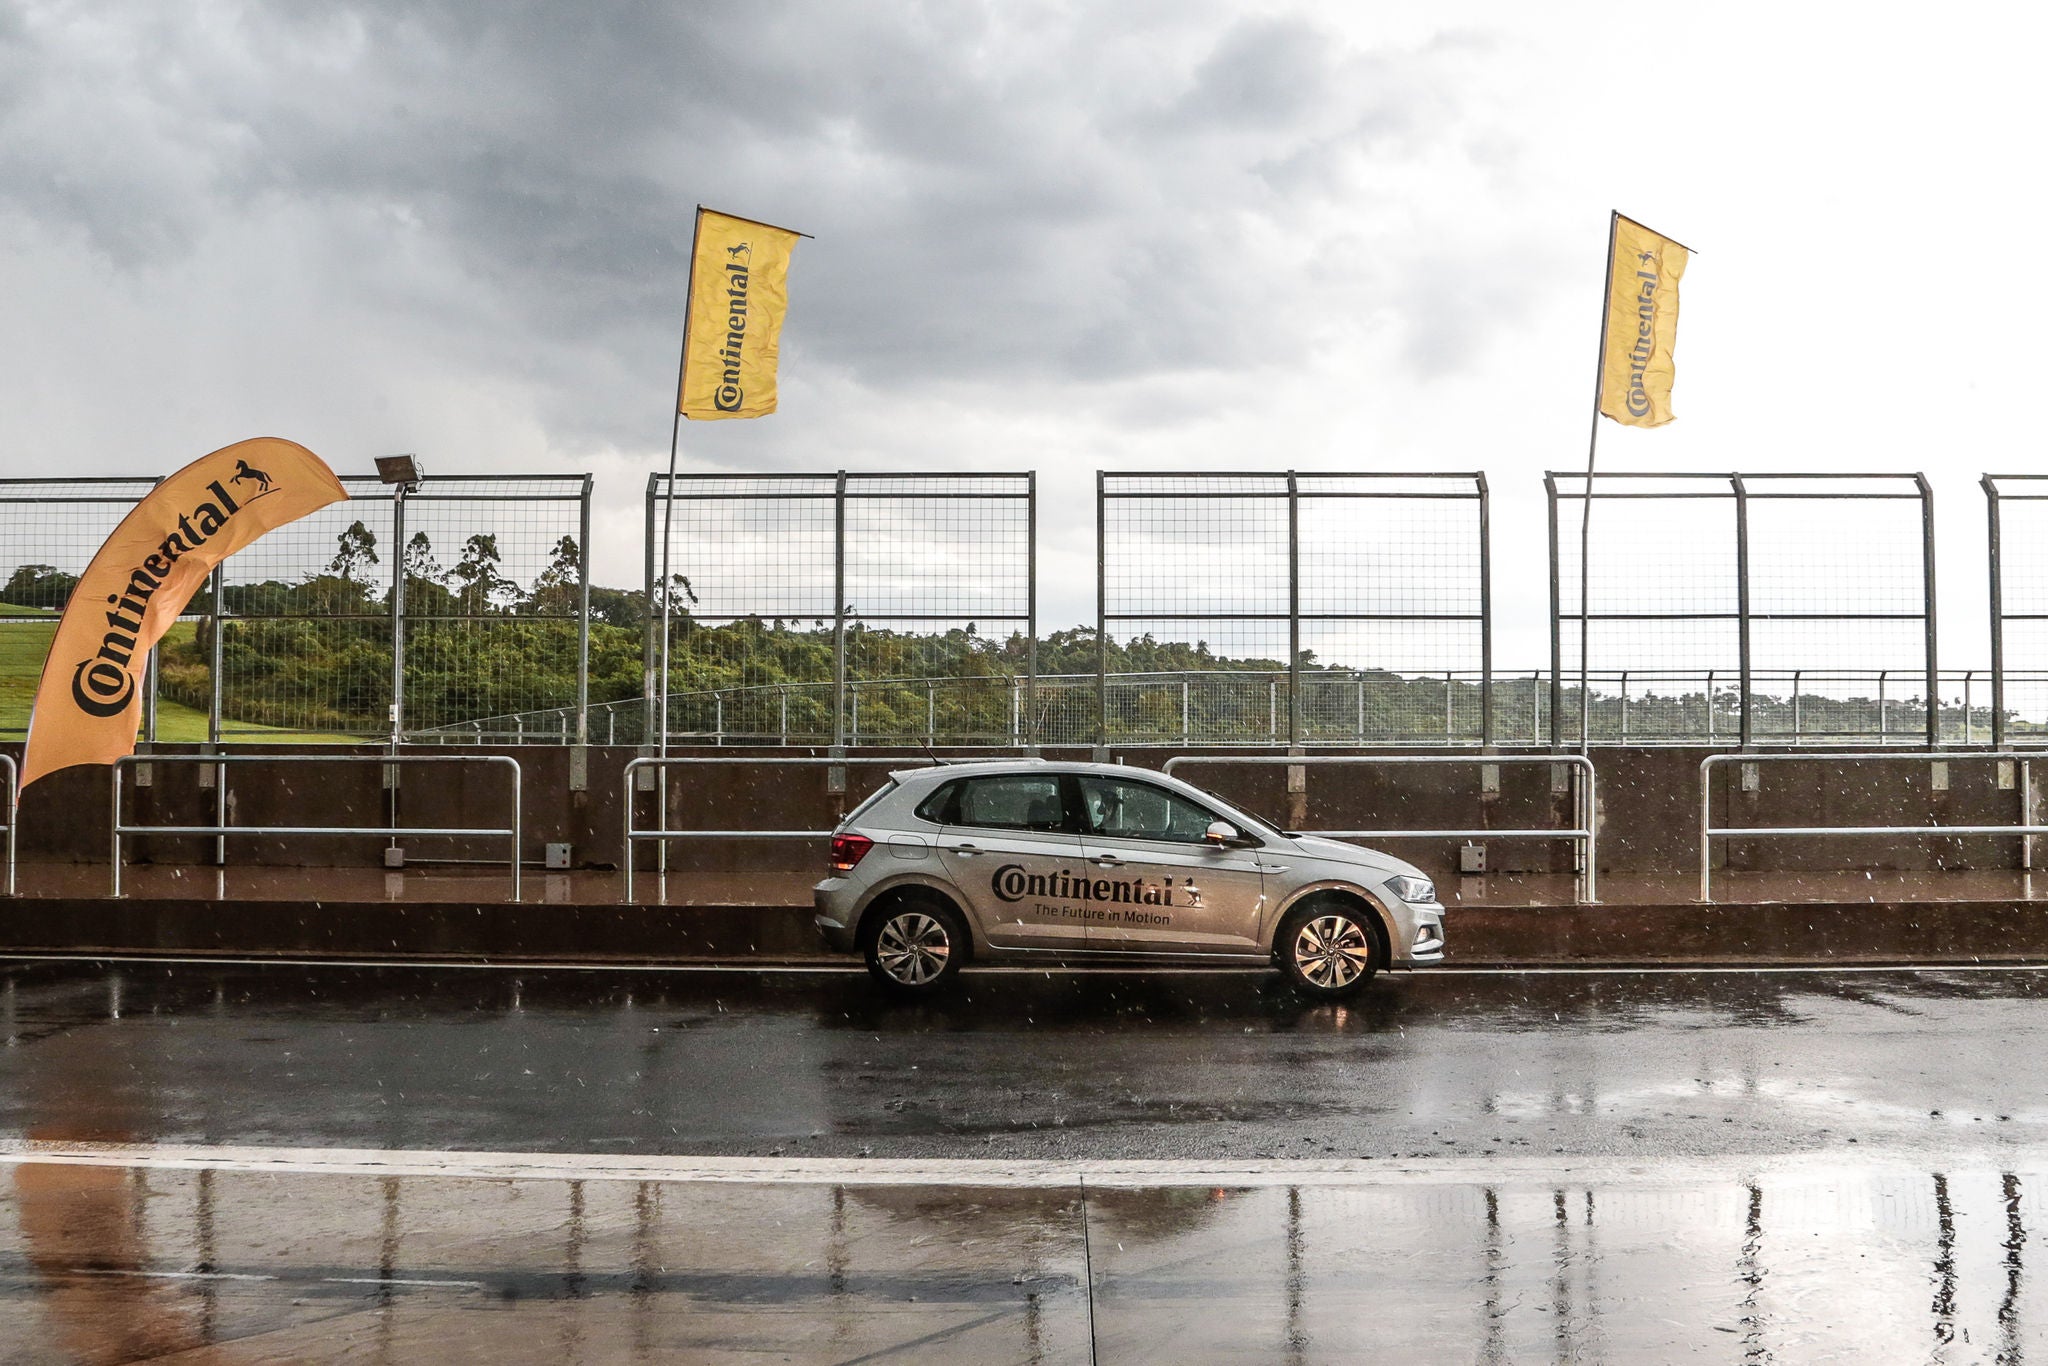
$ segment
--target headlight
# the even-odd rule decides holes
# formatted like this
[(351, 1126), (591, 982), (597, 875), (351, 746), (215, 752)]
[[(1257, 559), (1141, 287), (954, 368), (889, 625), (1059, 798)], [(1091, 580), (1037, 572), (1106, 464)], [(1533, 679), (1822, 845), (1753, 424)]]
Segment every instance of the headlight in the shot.
[(1397, 875), (1387, 879), (1386, 887), (1406, 903), (1432, 903), (1437, 900), (1433, 883), (1427, 878)]

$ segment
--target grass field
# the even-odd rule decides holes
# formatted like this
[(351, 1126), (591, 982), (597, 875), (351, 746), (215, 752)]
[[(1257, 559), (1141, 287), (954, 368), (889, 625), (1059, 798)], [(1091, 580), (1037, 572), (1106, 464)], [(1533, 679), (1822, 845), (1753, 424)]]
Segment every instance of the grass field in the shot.
[[(0, 603), (0, 741), (24, 738), (34, 698), (56, 624), (56, 614)], [(208, 721), (205, 712), (161, 698), (157, 708), (157, 738), (161, 742), (187, 743), (207, 740)], [(228, 717), (226, 740), (302, 743), (345, 743), (354, 737), (330, 733), (307, 733), (238, 723)], [(190, 642), (197, 629), (192, 622), (175, 624), (165, 638), (166, 642)]]

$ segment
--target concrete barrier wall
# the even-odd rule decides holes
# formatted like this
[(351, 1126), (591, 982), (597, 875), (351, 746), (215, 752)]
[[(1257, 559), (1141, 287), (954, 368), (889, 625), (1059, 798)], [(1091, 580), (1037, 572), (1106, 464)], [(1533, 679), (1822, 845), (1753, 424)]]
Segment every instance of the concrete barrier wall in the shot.
[[(1289, 794), (1286, 768), (1185, 765), (1179, 775), (1282, 823), (1308, 828), (1534, 828), (1571, 823), (1570, 789), (1554, 790), (1550, 766), (1502, 766), (1498, 792), (1484, 792), (1479, 767), (1307, 766), (1304, 792)], [(1935, 791), (1929, 763), (1761, 765), (1759, 791), (1742, 792), (1739, 765), (1716, 769), (1713, 812), (1716, 824), (2000, 824), (2017, 820), (2023, 794), (1999, 788), (1993, 762), (1951, 762), (1948, 791)], [(770, 764), (770, 757), (823, 757), (818, 750), (736, 752), (730, 748), (676, 752), (757, 762), (676, 769), (670, 779), (672, 827), (826, 829), (879, 784), (890, 767), (922, 764), (923, 752), (867, 753), (848, 761), (844, 793), (832, 791), (828, 767)], [(1616, 746), (1598, 750), (1602, 872), (1685, 875), (1696, 870), (1700, 761), (1713, 750)], [(580, 759), (586, 781), (572, 782), (579, 757), (565, 747), (407, 749), (408, 754), (508, 753), (523, 765), (524, 853), (537, 861), (546, 843), (567, 842), (579, 867), (616, 867), (622, 859), (621, 777), (637, 748), (591, 746)], [(2011, 837), (1911, 838), (1880, 836), (1790, 840), (1735, 838), (1720, 842), (1715, 866), (1757, 871), (2007, 869), (2021, 866), (2021, 841)], [(232, 821), (239, 824), (373, 826), (386, 818), (382, 765), (238, 765), (231, 774)], [(24, 795), (19, 848), (24, 860), (104, 862), (108, 856), (109, 771), (81, 768), (53, 775)], [(439, 767), (401, 769), (398, 798), (401, 819), (408, 824), (496, 826), (507, 818), (505, 778), (496, 769)], [(159, 764), (145, 786), (128, 785), (125, 809), (131, 822), (200, 823), (213, 819), (215, 797), (196, 765)], [(376, 866), (384, 842), (374, 837), (236, 838), (229, 856), (234, 865)], [(815, 867), (819, 850), (806, 842), (735, 839), (675, 845), (672, 856), (709, 871)], [(1569, 841), (1484, 840), (1492, 871), (1569, 872), (1574, 854)], [(126, 843), (131, 862), (210, 862), (211, 840), (143, 835)], [(405, 839), (411, 862), (445, 858), (492, 862), (505, 858), (504, 841)], [(1440, 877), (1455, 869), (1455, 839), (1389, 845)], [(1113, 753), (1119, 761), (1155, 769), (1176, 751), (1136, 749)], [(645, 823), (653, 820), (654, 793), (637, 793)], [(337, 747), (319, 752), (375, 755), (379, 750)], [(1048, 751), (1046, 757), (1085, 759), (1087, 751)]]

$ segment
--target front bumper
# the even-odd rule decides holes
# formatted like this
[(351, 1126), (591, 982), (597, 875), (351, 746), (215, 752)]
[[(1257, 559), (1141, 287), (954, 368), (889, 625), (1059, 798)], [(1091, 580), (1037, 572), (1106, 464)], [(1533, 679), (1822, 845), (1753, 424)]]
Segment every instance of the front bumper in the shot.
[(1419, 967), (1441, 964), (1445, 957), (1446, 939), (1441, 905), (1429, 904), (1409, 905), (1414, 928), (1406, 951), (1396, 955), (1397, 965)]

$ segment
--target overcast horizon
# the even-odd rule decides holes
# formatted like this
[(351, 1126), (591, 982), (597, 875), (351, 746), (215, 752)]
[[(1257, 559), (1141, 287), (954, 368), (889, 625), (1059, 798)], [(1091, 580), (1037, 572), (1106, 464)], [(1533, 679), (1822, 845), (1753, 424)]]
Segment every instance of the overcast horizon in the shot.
[(1982, 473), (2034, 470), (2004, 392), (2045, 358), (2028, 324), (2040, 286), (1987, 240), (1994, 226), (2028, 221), (2035, 193), (2017, 167), (2041, 103), (2028, 63), (2041, 18), (1965, 5), (1934, 25), (1882, 27), (1761, 5), (1625, 16), (1593, 6), (1222, 4), (766, 4), (746, 10), (614, 4), (77, 5), (0, 4), (0, 277), (14, 306), (1, 357), (13, 376), (10, 474), (159, 474), (243, 436), (286, 435), (354, 474), (382, 453), (417, 451), (431, 473), (595, 473), (597, 580), (635, 586), (644, 480), (665, 463), (693, 208), (698, 202), (816, 234), (796, 251), (776, 416), (682, 428), (684, 471), (1040, 471), (1043, 628), (1093, 621), (1093, 473), (1103, 469), (1483, 469), (1495, 490), (1496, 662), (1523, 669), (1547, 658), (1542, 470), (1584, 464), (1608, 209), (1615, 208), (1699, 250), (1685, 278), (1672, 426), (1644, 433), (1602, 424), (1602, 469), (1926, 471), (1937, 492), (1944, 664), (1986, 665)]

